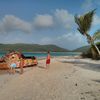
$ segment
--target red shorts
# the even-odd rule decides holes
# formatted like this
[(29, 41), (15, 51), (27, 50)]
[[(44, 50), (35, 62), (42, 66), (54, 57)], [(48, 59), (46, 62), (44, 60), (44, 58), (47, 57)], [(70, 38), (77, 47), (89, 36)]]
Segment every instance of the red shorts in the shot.
[(46, 62), (46, 64), (50, 64), (50, 59), (47, 59)]

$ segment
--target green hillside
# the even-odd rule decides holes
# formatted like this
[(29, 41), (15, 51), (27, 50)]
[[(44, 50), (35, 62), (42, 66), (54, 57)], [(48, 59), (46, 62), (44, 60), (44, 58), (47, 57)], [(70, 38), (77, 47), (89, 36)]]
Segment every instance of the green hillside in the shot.
[(0, 44), (0, 51), (7, 51), (12, 50), (24, 52), (44, 52), (49, 50), (53, 52), (64, 52), (69, 51), (69, 50), (59, 47), (55, 45), (46, 45), (32, 44)]
[[(79, 52), (88, 52), (90, 48), (89, 44), (88, 46), (84, 46), (76, 49), (72, 51)], [(96, 44), (100, 50), (100, 42), (97, 42)]]
[(85, 46), (78, 48), (72, 51), (79, 52), (87, 52), (89, 50), (90, 46)]

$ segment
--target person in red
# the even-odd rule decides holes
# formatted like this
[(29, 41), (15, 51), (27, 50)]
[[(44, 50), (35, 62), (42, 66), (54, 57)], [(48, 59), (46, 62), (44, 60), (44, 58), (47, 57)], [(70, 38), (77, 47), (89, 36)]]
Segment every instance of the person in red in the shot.
[(50, 64), (50, 51), (48, 51), (48, 54), (46, 60), (46, 68), (48, 68)]

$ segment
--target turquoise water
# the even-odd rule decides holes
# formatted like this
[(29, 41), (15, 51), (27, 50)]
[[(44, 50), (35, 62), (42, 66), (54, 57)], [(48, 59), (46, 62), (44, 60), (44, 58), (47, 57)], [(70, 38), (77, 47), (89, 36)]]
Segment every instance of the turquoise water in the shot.
[[(76, 52), (51, 52), (50, 55), (53, 56), (73, 56), (80, 55), (82, 53)], [(36, 53), (24, 52), (23, 54), (26, 56), (30, 56), (43, 57), (47, 56), (47, 53)], [(0, 57), (4, 56), (6, 53), (4, 52), (0, 52)]]

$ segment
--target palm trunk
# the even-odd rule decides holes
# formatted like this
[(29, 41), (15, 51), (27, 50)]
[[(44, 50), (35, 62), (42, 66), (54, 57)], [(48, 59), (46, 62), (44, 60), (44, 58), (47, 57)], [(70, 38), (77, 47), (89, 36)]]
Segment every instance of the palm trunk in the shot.
[(91, 48), (92, 58), (95, 59), (96, 59), (97, 53), (95, 50), (94, 45), (92, 45)]
[[(89, 45), (90, 43), (92, 48), (92, 44), (100, 57), (100, 51), (96, 45), (95, 45), (94, 41), (93, 41), (91, 36), (87, 33), (85, 35), (87, 38)], [(92, 53), (93, 55), (93, 59), (95, 55), (94, 54), (94, 53)]]
[(100, 57), (100, 51), (96, 45), (94, 44), (93, 44), (97, 51)]

